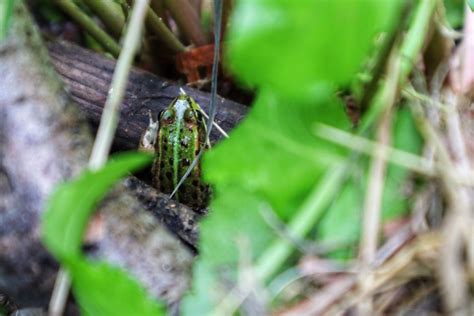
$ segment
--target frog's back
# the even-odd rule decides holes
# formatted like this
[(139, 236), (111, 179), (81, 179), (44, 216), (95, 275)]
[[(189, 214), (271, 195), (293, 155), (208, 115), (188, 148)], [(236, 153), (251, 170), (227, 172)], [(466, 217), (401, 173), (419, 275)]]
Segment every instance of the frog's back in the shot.
[[(159, 190), (165, 193), (171, 193), (177, 185), (188, 169), (192, 162), (198, 154), (202, 144), (205, 144), (205, 127), (201, 116), (192, 106), (193, 101), (190, 97), (186, 96), (186, 109), (181, 113), (173, 106), (182, 96), (172, 102), (166, 111), (160, 115), (160, 126), (155, 146), (156, 156), (153, 167), (154, 181), (154, 186)], [(198, 164), (189, 175), (181, 186), (175, 196), (177, 200), (187, 205), (196, 209), (204, 208), (207, 204), (209, 192), (208, 186), (203, 184), (201, 180), (201, 170), (199, 162)]]

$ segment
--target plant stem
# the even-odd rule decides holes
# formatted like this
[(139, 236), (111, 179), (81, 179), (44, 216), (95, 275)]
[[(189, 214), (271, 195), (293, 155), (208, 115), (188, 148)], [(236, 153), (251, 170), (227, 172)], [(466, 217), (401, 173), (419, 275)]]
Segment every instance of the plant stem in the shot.
[[(89, 161), (89, 169), (96, 170), (100, 168), (106, 163), (116, 129), (120, 110), (120, 105), (123, 99), (130, 69), (135, 55), (138, 49), (140, 42), (144, 19), (148, 6), (149, 0), (137, 0), (134, 5), (124, 41), (124, 47), (117, 62), (107, 100), (103, 111), (99, 128), (97, 135)], [(64, 268), (61, 268), (58, 274), (58, 278), (53, 291), (54, 294), (50, 303), (59, 313), (52, 315), (57, 316), (61, 315), (65, 305), (69, 288), (70, 279)]]
[(113, 34), (115, 38), (120, 38), (125, 22), (124, 14), (120, 8), (116, 3), (109, 0), (82, 0), (101, 20), (109, 31)]
[(57, 275), (54, 287), (49, 306), (49, 310), (48, 315), (51, 316), (60, 316), (63, 314), (65, 306), (69, 292), (71, 281), (67, 272), (64, 268), (60, 268)]
[(190, 41), (197, 46), (201, 46), (208, 43), (208, 39), (202, 29), (198, 14), (197, 13), (189, 2), (188, 0), (165, 0), (165, 4), (167, 8), (168, 8), (179, 27)]
[(13, 4), (14, 0), (5, 0), (1, 2), (0, 3), (0, 41), (7, 36), (7, 35), (11, 21), (11, 19), (13, 11)]
[(109, 52), (116, 58), (120, 53), (120, 47), (118, 43), (104, 31), (89, 17), (77, 6), (70, 0), (56, 0), (55, 3), (65, 12), (69, 15), (85, 30), (96, 40)]
[(98, 131), (90, 159), (89, 166), (92, 170), (102, 167), (105, 163), (112, 144), (113, 137), (116, 129), (119, 116), (119, 108), (124, 95), (130, 69), (135, 55), (139, 46), (141, 38), (143, 17), (148, 10), (148, 6), (149, 0), (136, 0), (132, 11), (131, 18), (124, 41), (124, 47), (117, 62), (116, 68), (114, 72), (108, 97), (105, 104)]
[(161, 19), (165, 21), (164, 23), (169, 27), (169, 25), (164, 18), (165, 16), (165, 7), (164, 0), (151, 0), (151, 4), (150, 5), (152, 9)]
[[(430, 22), (438, 2), (434, 0), (420, 0), (416, 9), (416, 11), (409, 29), (400, 49), (400, 73), (398, 77), (400, 87), (402, 88), (412, 70), (417, 58), (422, 50), (425, 39), (428, 33)], [(380, 97), (375, 97), (371, 107), (361, 123), (359, 131), (362, 133), (368, 129), (383, 110), (387, 106), (381, 96), (387, 93), (387, 92), (383, 90), (389, 89), (385, 83), (376, 94)]]
[[(324, 209), (338, 191), (346, 175), (347, 166), (340, 166), (327, 171), (324, 177), (320, 180), (319, 185), (316, 186), (300, 209), (296, 213), (296, 215), (288, 225), (288, 230), (292, 236), (299, 237), (305, 236), (314, 225), (322, 213)], [(256, 264), (255, 273), (263, 283), (268, 281), (271, 276), (275, 274), (283, 263), (292, 253), (293, 247), (288, 240), (279, 239), (272, 244), (267, 249), (259, 258)]]
[(174, 53), (184, 52), (186, 49), (185, 47), (172, 32), (168, 28), (160, 17), (152, 10), (148, 9), (147, 11), (146, 20), (147, 27), (153, 31), (158, 36), (160, 41), (163, 43)]

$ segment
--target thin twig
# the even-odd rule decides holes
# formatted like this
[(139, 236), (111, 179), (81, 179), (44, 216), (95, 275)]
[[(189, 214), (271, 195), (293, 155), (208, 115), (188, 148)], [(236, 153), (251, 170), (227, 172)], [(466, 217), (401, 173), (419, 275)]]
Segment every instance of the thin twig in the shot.
[[(223, 128), (214, 121), (213, 120), (213, 125), (225, 138), (229, 138), (229, 135), (225, 132)], [(205, 112), (204, 110), (200, 109), (200, 111), (206, 119), (209, 119), (209, 117)]]
[(124, 40), (124, 48), (117, 62), (116, 68), (114, 72), (108, 97), (105, 104), (96, 138), (90, 159), (89, 166), (92, 170), (102, 167), (106, 162), (112, 143), (116, 129), (119, 116), (119, 110), (124, 96), (130, 70), (134, 57), (139, 47), (142, 32), (143, 16), (146, 12), (149, 0), (136, 0), (134, 6), (128, 28)]
[[(373, 277), (370, 265), (375, 259), (379, 237), (382, 199), (386, 167), (386, 159), (388, 155), (388, 150), (386, 149), (390, 142), (391, 136), (390, 136), (392, 116), (392, 108), (394, 104), (398, 89), (398, 80), (400, 65), (398, 58), (392, 57), (389, 63), (393, 76), (388, 79), (386, 93), (383, 98), (387, 107), (381, 117), (377, 132), (378, 143), (386, 146), (378, 147), (370, 166), (367, 190), (365, 196), (363, 222), (363, 232), (360, 245), (360, 255), (359, 262), (361, 270), (360, 279), (360, 286), (363, 291), (372, 287)], [(360, 315), (369, 315), (373, 313), (372, 300), (369, 296), (366, 300), (362, 301), (358, 307)]]
[[(441, 162), (434, 165), (429, 159), (401, 150), (374, 142), (363, 137), (355, 135), (345, 131), (318, 122), (314, 130), (315, 135), (324, 139), (356, 151), (375, 156), (379, 154), (378, 147), (385, 147), (390, 152), (385, 158), (392, 163), (429, 177), (433, 177), (437, 176), (436, 169), (445, 167)], [(460, 184), (468, 186), (474, 186), (474, 172), (471, 171), (466, 173), (457, 175), (455, 181)]]
[(470, 207), (470, 190), (457, 183), (457, 177), (458, 171), (451, 159), (449, 153), (439, 135), (430, 124), (423, 114), (423, 110), (420, 104), (416, 100), (410, 104), (418, 123), (420, 130), (428, 143), (432, 144), (436, 155), (440, 162), (445, 167), (437, 169), (439, 173), (448, 202), (448, 206), (450, 210), (447, 216), (442, 230), (444, 237), (444, 241), (442, 247), (443, 256), (440, 256), (440, 282), (444, 290), (443, 293), (447, 310), (458, 315), (468, 315), (469, 302), (467, 285), (464, 279), (463, 267), (460, 261), (462, 252), (463, 240), (467, 234), (472, 233), (472, 215), (469, 211)]

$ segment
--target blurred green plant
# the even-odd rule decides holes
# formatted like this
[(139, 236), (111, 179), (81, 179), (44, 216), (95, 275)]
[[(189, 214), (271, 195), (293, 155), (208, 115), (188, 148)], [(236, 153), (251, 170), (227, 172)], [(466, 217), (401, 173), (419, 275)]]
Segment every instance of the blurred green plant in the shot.
[(470, 5), (473, 3), (472, 0), (444, 0), (444, 4), (446, 9), (446, 17), (449, 23), (453, 28), (457, 29), (461, 27), (462, 27), (464, 18), (464, 9), (466, 1)]
[(164, 310), (156, 301), (148, 297), (144, 289), (132, 278), (125, 272), (104, 262), (94, 262), (87, 259), (81, 251), (83, 236), (90, 217), (94, 211), (97, 204), (114, 183), (131, 171), (136, 170), (150, 162), (152, 158), (147, 155), (135, 153), (127, 153), (111, 157), (107, 165), (97, 171), (86, 171), (76, 179), (58, 187), (50, 199), (42, 222), (43, 240), (49, 250), (67, 270), (72, 278), (73, 290), (82, 310), (88, 315), (164, 315)]
[(0, 41), (4, 39), (6, 37), (11, 24), (12, 15), (13, 11), (13, 6), (14, 0), (4, 0), (0, 2)]
[(470, 9), (474, 11), (474, 0), (467, 0), (468, 6), (469, 4)]
[[(237, 2), (227, 40), (227, 64), (240, 81), (258, 91), (251, 111), (242, 124), (235, 129), (228, 140), (223, 141), (204, 156), (203, 171), (205, 178), (215, 189), (210, 215), (201, 224), (200, 256), (194, 270), (193, 291), (184, 299), (183, 315), (206, 314), (233, 314), (244, 299), (257, 293), (257, 298), (272, 300), (272, 294), (261, 290), (272, 281), (277, 273), (288, 268), (296, 248), (295, 241), (313, 237), (319, 242), (336, 242), (345, 245), (333, 253), (342, 258), (352, 258), (361, 231), (361, 213), (367, 189), (369, 158), (352, 152), (345, 146), (339, 146), (315, 133), (315, 126), (323, 125), (350, 132), (351, 126), (341, 101), (335, 97), (335, 90), (348, 86), (366, 59), (377, 34), (393, 30), (404, 1), (328, 1), (242, 0)], [(385, 181), (381, 207), (385, 218), (399, 217), (407, 211), (409, 202), (400, 188), (408, 175), (408, 171), (398, 166), (390, 166)], [(411, 68), (406, 64), (419, 53), (423, 39), (433, 8), (428, 2), (419, 2), (422, 19), (415, 23), (403, 51), (408, 54), (399, 65), (400, 83), (404, 81)], [(420, 149), (420, 141), (409, 112), (403, 111), (396, 115), (393, 131), (393, 147), (417, 154)], [(397, 85), (397, 76), (387, 89), (382, 80), (381, 91), (373, 98), (381, 105)], [(374, 138), (373, 125), (381, 110), (368, 121), (365, 137)]]

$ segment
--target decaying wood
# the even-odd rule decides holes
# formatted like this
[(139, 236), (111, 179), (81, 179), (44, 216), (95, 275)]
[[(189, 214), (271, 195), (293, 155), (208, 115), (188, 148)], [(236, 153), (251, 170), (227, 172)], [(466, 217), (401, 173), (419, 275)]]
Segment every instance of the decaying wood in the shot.
[(201, 216), (184, 205), (169, 200), (168, 196), (159, 192), (142, 181), (134, 177), (128, 177), (124, 183), (130, 191), (142, 204), (149, 212), (151, 212), (164, 224), (173, 232), (177, 234), (181, 239), (197, 250), (198, 232), (197, 224)]
[[(39, 222), (47, 200), (56, 185), (78, 174), (86, 165), (92, 142), (85, 123), (79, 116), (75, 106), (68, 99), (49, 60), (47, 52), (42, 46), (38, 33), (21, 1), (15, 1), (14, 25), (8, 38), (0, 44), (0, 267), (0, 291), (10, 295), (14, 301), (23, 306), (46, 306), (50, 296), (58, 265), (43, 246), (40, 239), (41, 232)], [(100, 207), (100, 234), (94, 249), (95, 256), (103, 258), (129, 270), (150, 292), (155, 297), (159, 297), (170, 303), (177, 301), (188, 287), (192, 253), (162, 226), (157, 218), (148, 213), (124, 185), (119, 185)]]
[[(53, 42), (48, 45), (50, 54), (57, 71), (62, 77), (72, 97), (77, 103), (90, 122), (95, 124), (99, 123), (101, 112), (106, 99), (116, 61), (104, 57), (76, 45), (64, 42)], [(115, 142), (120, 148), (131, 149), (137, 148), (140, 136), (148, 124), (148, 112), (150, 109), (155, 116), (168, 105), (178, 95), (181, 87), (199, 103), (206, 113), (208, 113), (210, 100), (210, 94), (192, 88), (179, 86), (142, 70), (134, 69), (130, 75), (126, 93), (122, 106), (122, 110)], [(219, 97), (217, 101), (218, 110), (215, 121), (226, 131), (230, 131), (246, 114), (248, 108), (241, 104)], [(214, 128), (210, 142), (214, 142), (223, 136)]]

